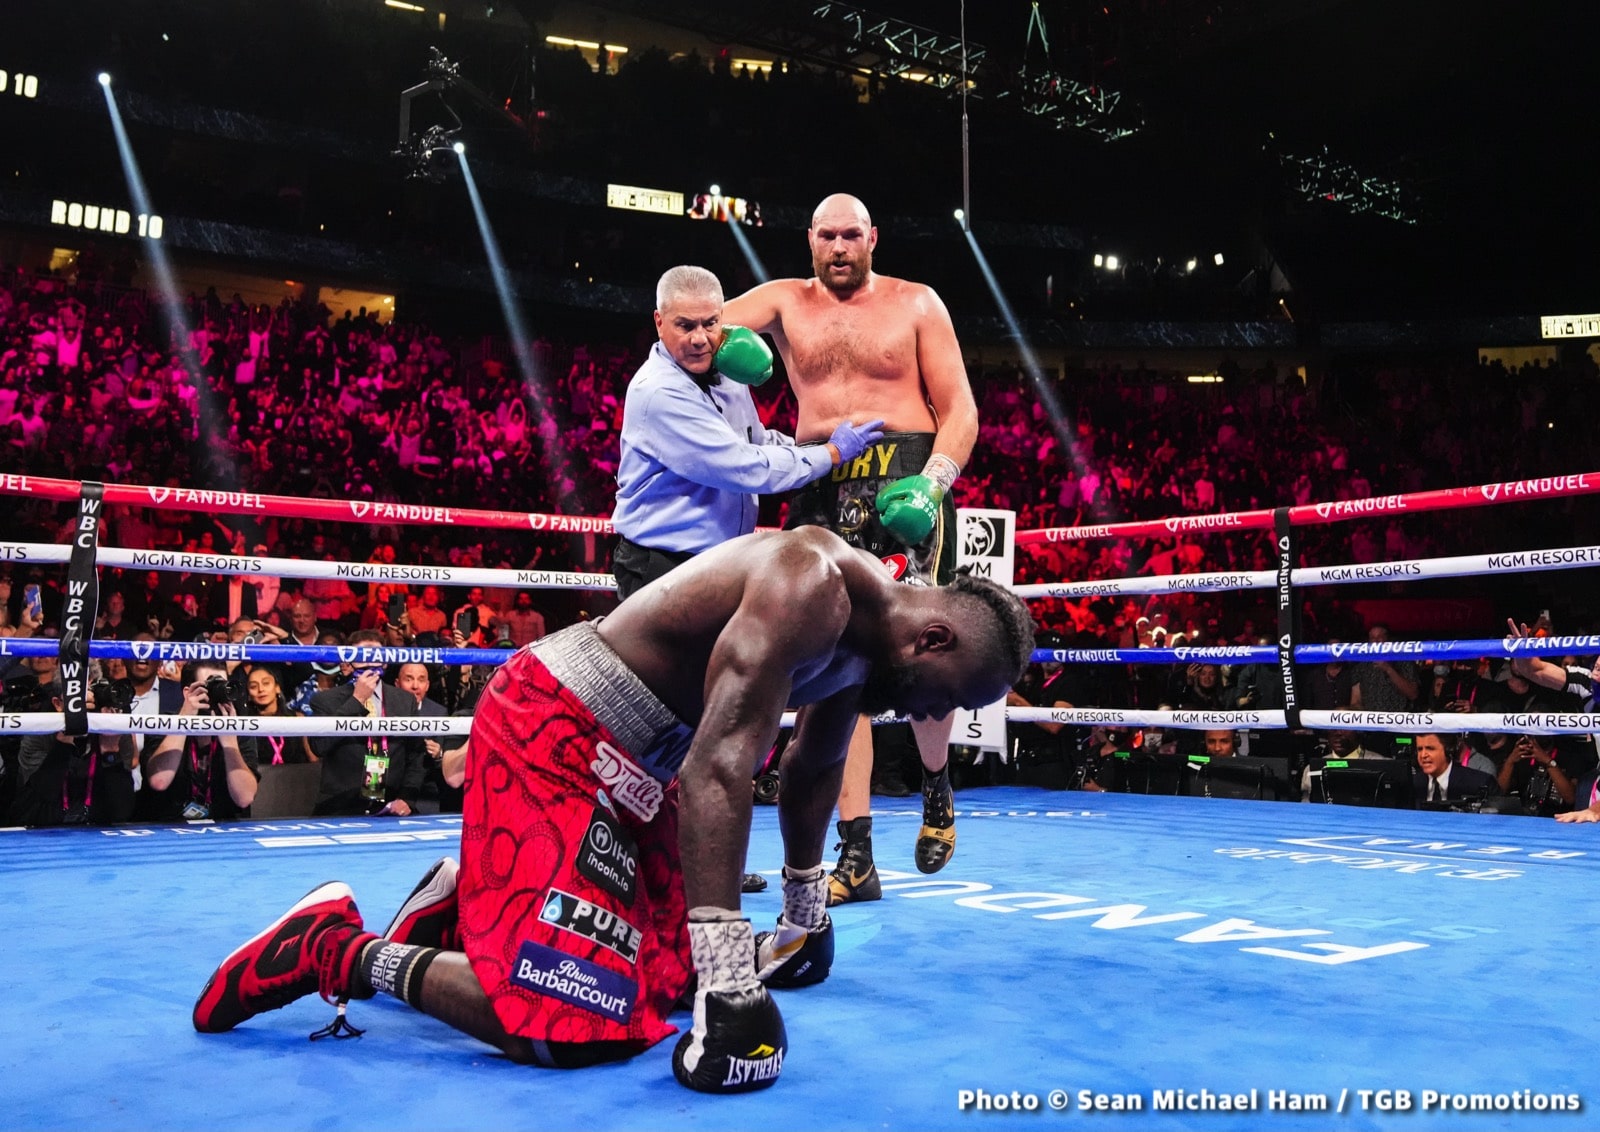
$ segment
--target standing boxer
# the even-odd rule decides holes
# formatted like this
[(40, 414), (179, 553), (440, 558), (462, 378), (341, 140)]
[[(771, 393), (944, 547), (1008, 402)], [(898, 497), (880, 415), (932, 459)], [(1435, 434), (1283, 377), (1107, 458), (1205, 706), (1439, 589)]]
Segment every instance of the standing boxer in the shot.
[[(759, 494), (785, 492), (814, 481), (861, 456), (881, 435), (880, 420), (858, 428), (842, 420), (823, 444), (799, 446), (788, 435), (763, 427), (749, 389), (772, 377), (772, 352), (754, 331), (722, 323), (723, 289), (715, 274), (701, 267), (683, 265), (668, 269), (657, 282), (654, 320), (659, 338), (625, 394), (613, 525), (620, 537), (611, 562), (622, 600), (697, 554), (755, 530)], [(758, 873), (744, 875), (744, 892), (764, 891), (767, 881)]]
[[(815, 274), (812, 279), (783, 279), (763, 284), (727, 304), (723, 315), (730, 322), (773, 335), (799, 405), (798, 438), (823, 438), (853, 415), (881, 418), (888, 432), (864, 456), (796, 494), (790, 504), (789, 525), (825, 525), (853, 544), (881, 557), (897, 578), (926, 586), (948, 583), (954, 564), (955, 512), (950, 490), (972, 450), (978, 431), (977, 411), (949, 313), (931, 287), (873, 272), (871, 258), (879, 236), (861, 200), (836, 193), (817, 206), (808, 236)], [(838, 806), (843, 852), (830, 878), (829, 904), (882, 898), (871, 849), (870, 787), (872, 748), (870, 725), (863, 719), (852, 739)], [(923, 822), (916, 848), (916, 866), (926, 874), (940, 870), (954, 853), (955, 831), (947, 762), (952, 716), (913, 723), (923, 766)]]

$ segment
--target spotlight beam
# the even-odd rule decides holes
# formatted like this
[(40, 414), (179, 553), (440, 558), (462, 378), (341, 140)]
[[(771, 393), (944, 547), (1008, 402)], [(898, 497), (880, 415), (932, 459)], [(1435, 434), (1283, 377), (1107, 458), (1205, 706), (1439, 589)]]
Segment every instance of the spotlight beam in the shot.
[[(158, 239), (147, 239), (142, 242), (156, 279), (156, 290), (167, 317), (170, 338), (177, 340), (176, 354), (182, 358), (196, 394), (196, 406), (200, 428), (200, 450), (214, 453), (225, 450), (221, 443), (226, 433), (208, 382), (195, 364), (190, 347), (190, 333), (180, 295), (166, 250)], [(102, 72), (98, 77), (105, 100), (129, 194), (136, 211), (145, 216), (155, 215), (144, 179), (112, 89), (110, 75)], [(199, 479), (212, 483), (209, 462), (200, 461)]]
[(730, 208), (726, 223), (757, 282), (762, 283), (769, 281), (770, 276), (748, 237), (742, 230), (743, 226), (733, 218)]
[[(531, 412), (530, 417), (536, 419), (548, 411), (549, 400), (532, 353), (532, 339), (514, 296), (511, 277), (465, 153), (465, 147), (458, 144), (455, 152), (478, 226), (504, 320), (510, 337), (513, 356)], [(552, 489), (561, 482), (554, 456), (548, 445), (540, 442), (540, 453)]]
[(1045, 374), (999, 282), (970, 229), (963, 225), (965, 238), (996, 304), (1002, 319), (1018, 344), (1023, 366), (1032, 383), (1062, 452), (1066, 454), (1076, 470), (1082, 473), (1086, 466), (1076, 443), (1074, 432), (1065, 419), (1051, 383)]

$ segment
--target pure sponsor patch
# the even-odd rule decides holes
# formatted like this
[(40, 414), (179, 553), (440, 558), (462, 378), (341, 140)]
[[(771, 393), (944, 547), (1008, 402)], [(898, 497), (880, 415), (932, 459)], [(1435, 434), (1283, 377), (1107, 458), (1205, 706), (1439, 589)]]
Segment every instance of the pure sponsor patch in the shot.
[(609, 813), (597, 806), (592, 811), (591, 820), (578, 853), (577, 868), (580, 874), (627, 905), (633, 905), (637, 884), (637, 847), (627, 832)]
[(598, 965), (531, 941), (524, 941), (520, 946), (517, 961), (510, 975), (511, 982), (537, 993), (560, 999), (621, 1024), (627, 1024), (639, 990), (635, 981)]
[(563, 890), (552, 888), (548, 892), (539, 918), (542, 922), (585, 939), (611, 951), (630, 964), (635, 964), (642, 942), (642, 932), (618, 914)]

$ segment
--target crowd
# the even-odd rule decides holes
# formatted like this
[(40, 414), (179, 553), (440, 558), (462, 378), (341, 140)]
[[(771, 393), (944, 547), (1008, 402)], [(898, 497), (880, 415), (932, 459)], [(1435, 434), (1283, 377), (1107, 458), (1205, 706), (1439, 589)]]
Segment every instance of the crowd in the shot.
[[(0, 471), (334, 498), (605, 516), (613, 504), (622, 395), (639, 353), (625, 346), (534, 341), (532, 383), (489, 343), (460, 341), (368, 311), (335, 319), (310, 301), (258, 307), (210, 294), (189, 299), (181, 332), (169, 338), (143, 292), (9, 269), (0, 291)], [(1508, 373), (1497, 365), (1338, 369), (1314, 386), (1262, 372), (1225, 371), (1226, 384), (1191, 387), (1140, 371), (1070, 369), (1049, 378), (1064, 419), (1051, 420), (1029, 377), (1016, 367), (971, 367), (982, 420), (979, 444), (957, 487), (959, 504), (1016, 508), (1021, 530), (1335, 500), (1584, 470), (1587, 438), (1571, 425), (1594, 368), (1586, 363)], [(608, 596), (387, 586), (253, 577), (247, 586), (201, 575), (103, 571), (101, 635), (196, 639), (251, 620), (259, 631), (312, 643), (325, 634), (378, 633), (389, 641), (448, 642), (459, 609), (476, 610), (475, 643), (524, 640), (609, 606)], [(325, 559), (607, 570), (608, 539), (347, 524), (111, 507), (101, 536), (104, 545)], [(1062, 641), (1085, 647), (1264, 643), (1277, 621), (1261, 592), (1039, 602), (1034, 613)], [(1017, 555), (1020, 582), (1273, 567), (1270, 540), (1260, 532), (1048, 544)], [(1508, 548), (1503, 519), (1487, 509), (1305, 528), (1301, 563), (1361, 562)], [(1086, 703), (1109, 706), (1276, 706), (1277, 682), (1257, 670), (1141, 668), (1104, 676), (1089, 668), (1076, 676), (1095, 685)], [(0, 562), (0, 633), (53, 632), (60, 573)], [(1333, 665), (1304, 677), (1327, 707), (1347, 706), (1347, 688), (1370, 685), (1365, 706), (1428, 706), (1441, 701), (1426, 668), (1399, 682), (1343, 681)], [(1364, 617), (1334, 591), (1313, 591), (1303, 611), (1307, 640), (1353, 640), (1369, 631)], [(1566, 542), (1588, 504), (1584, 500), (1522, 507), (1515, 548)], [(16, 500), (10, 538), (60, 542), (70, 518), (57, 504)], [(1540, 692), (1509, 671), (1481, 665), (1473, 702), (1521, 707)], [(783, 382), (755, 391), (765, 423), (792, 431), (795, 402)], [(316, 682), (310, 670), (275, 675), (287, 704)], [(1565, 624), (1585, 622), (1591, 610), (1579, 597), (1560, 613)], [(26, 584), (42, 586), (40, 617), (23, 609)], [(441, 707), (455, 710), (457, 681), (446, 680)], [(781, 503), (767, 500), (763, 519), (781, 522)]]

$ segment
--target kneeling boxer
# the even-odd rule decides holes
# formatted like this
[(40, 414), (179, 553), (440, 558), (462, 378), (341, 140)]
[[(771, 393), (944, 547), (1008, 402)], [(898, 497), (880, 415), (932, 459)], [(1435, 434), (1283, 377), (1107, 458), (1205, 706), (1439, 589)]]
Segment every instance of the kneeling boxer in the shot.
[[(890, 710), (919, 719), (994, 701), (1018, 678), (1032, 651), (1032, 620), (1022, 603), (1001, 586), (963, 575), (945, 588), (905, 587), (888, 578), (877, 559), (819, 528), (748, 535), (705, 553), (637, 593), (600, 624), (581, 624), (528, 646), (497, 671), (480, 701), (468, 750), (458, 917), (460, 953), (425, 945), (407, 928), (429, 917), (398, 915), (386, 939), (365, 931), (349, 888), (325, 884), (228, 957), (213, 975), (193, 1010), (196, 1029), (219, 1032), (317, 990), (330, 1000), (386, 991), (521, 1060), (568, 1067), (633, 1056), (674, 1031), (665, 1019), (696, 974), (692, 1027), (677, 1043), (672, 1064), (681, 1084), (710, 1093), (750, 1091), (774, 1083), (788, 1049), (783, 1020), (766, 988), (812, 984), (826, 979), (834, 951), (821, 855), (849, 738), (859, 713)], [(774, 931), (755, 935), (740, 911), (740, 879), (750, 826), (753, 765), (770, 749), (787, 705), (803, 705), (780, 767), (780, 823), (785, 847), (784, 908)]]

